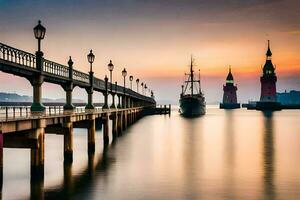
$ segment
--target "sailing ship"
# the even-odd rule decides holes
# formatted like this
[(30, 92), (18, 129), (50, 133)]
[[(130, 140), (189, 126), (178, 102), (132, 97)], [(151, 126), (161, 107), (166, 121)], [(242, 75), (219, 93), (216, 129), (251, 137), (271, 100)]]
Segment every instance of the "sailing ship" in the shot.
[(181, 115), (188, 117), (193, 117), (197, 116), (204, 115), (206, 111), (206, 104), (204, 95), (201, 89), (200, 74), (200, 69), (199, 72), (199, 80), (195, 79), (194, 74), (193, 65), (194, 61), (192, 57), (191, 56), (190, 73), (184, 75), (188, 76), (187, 80), (185, 80), (183, 85), (182, 86), (182, 91), (180, 97), (179, 103), (180, 103), (180, 110)]

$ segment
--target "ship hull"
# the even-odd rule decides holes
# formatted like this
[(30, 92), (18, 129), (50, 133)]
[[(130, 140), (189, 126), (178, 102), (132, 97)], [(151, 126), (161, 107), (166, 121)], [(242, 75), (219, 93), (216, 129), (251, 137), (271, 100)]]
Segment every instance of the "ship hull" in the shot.
[(206, 107), (204, 99), (201, 98), (191, 97), (180, 98), (180, 111), (181, 115), (188, 117), (194, 117), (202, 115), (204, 115), (206, 111)]

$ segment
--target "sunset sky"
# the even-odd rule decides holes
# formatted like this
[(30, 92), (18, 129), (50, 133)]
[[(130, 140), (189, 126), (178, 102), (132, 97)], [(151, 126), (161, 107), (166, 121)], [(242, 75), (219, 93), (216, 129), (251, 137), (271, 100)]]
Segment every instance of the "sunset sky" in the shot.
[[(93, 49), (96, 56), (94, 66), (95, 75), (101, 79), (108, 73), (107, 64), (111, 58), (115, 64), (114, 77), (117, 81), (121, 82), (121, 71), (125, 67), (130, 75), (137, 77), (146, 82), (149, 87), (155, 91), (156, 100), (169, 100), (178, 101), (183, 75), (188, 69), (190, 54), (195, 58), (196, 66), (201, 69), (202, 81), (202, 88), (208, 102), (220, 101), (222, 97), (222, 85), (225, 81), (229, 65), (232, 66), (233, 74), (238, 87), (238, 101), (243, 101), (259, 99), (260, 91), (259, 77), (261, 73), (261, 65), (264, 65), (268, 38), (271, 42), (271, 49), (273, 53), (273, 60), (278, 78), (277, 87), (279, 91), (295, 89), (300, 91), (300, 0), (266, 0), (262, 1), (254, 0), (217, 0), (213, 1), (191, 0), (140, 0), (121, 0), (117, 1), (109, 0), (53, 0), (49, 1), (43, 0), (0, 0), (0, 42), (31, 52), (35, 52), (37, 43), (33, 35), (32, 29), (40, 18), (47, 29), (46, 36), (42, 43), (42, 48), (46, 58), (63, 64), (67, 63), (68, 57), (72, 56), (76, 69), (87, 72), (89, 68), (86, 57), (89, 50)], [(30, 84), (25, 79), (17, 78), (12, 87), (12, 76), (0, 72), (0, 91), (32, 95)], [(64, 91), (58, 86), (45, 83), (43, 97), (54, 98), (64, 98)], [(73, 98), (85, 99), (85, 91), (77, 88)]]

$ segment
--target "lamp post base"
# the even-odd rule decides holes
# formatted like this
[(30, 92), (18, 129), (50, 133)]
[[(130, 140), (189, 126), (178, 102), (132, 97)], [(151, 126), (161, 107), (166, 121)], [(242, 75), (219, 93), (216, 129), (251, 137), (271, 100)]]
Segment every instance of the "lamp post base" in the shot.
[(87, 104), (85, 107), (85, 109), (89, 109), (90, 110), (95, 109), (94, 105), (90, 104)]
[(72, 104), (65, 104), (63, 108), (65, 110), (70, 110), (71, 111), (75, 109), (75, 106)]
[(31, 112), (44, 112), (45, 110), (45, 106), (41, 103), (32, 103), (30, 110), (31, 108)]

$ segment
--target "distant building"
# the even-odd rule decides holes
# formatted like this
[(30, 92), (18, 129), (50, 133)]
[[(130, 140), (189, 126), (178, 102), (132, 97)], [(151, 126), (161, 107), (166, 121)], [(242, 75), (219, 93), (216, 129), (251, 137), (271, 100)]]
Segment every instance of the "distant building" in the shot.
[(240, 108), (240, 104), (238, 103), (237, 102), (237, 97), (236, 90), (237, 92), (237, 87), (238, 86), (234, 85), (234, 81), (233, 76), (231, 72), (231, 66), (229, 69), (229, 72), (226, 79), (226, 85), (223, 85), (223, 92), (224, 90), (223, 97), (223, 101), (220, 105), (220, 108), (229, 109)]
[(284, 105), (294, 105), (298, 104), (299, 106), (300, 102), (300, 91), (291, 90), (290, 92), (284, 91), (286, 92), (281, 93), (277, 93), (277, 101)]
[(268, 39), (268, 48), (266, 54), (266, 62), (263, 68), (263, 74), (260, 79), (261, 85), (261, 94), (260, 101), (263, 102), (275, 102), (277, 101), (276, 94), (276, 87), (277, 77), (275, 73), (275, 68), (272, 63), (271, 59), (272, 57), (272, 53), (270, 49), (270, 43)]

